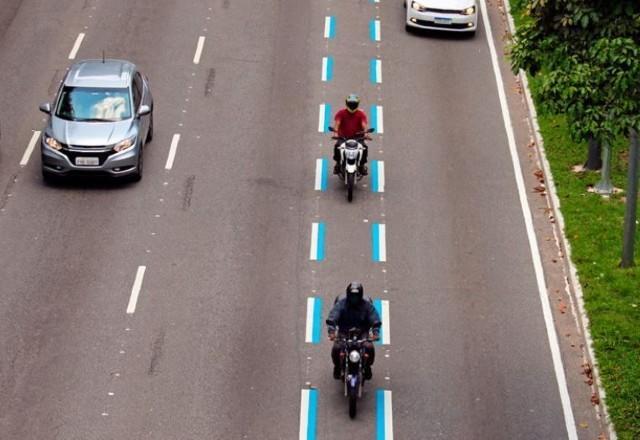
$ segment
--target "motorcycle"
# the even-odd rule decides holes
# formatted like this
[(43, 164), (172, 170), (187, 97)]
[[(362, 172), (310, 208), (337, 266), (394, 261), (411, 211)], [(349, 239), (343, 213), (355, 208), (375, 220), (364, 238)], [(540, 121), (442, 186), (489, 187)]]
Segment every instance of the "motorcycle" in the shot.
[[(370, 128), (365, 132), (359, 132), (356, 138), (346, 138), (338, 136), (332, 137), (340, 142), (338, 150), (340, 156), (339, 169), (339, 176), (345, 184), (347, 189), (347, 198), (350, 203), (353, 199), (353, 192), (357, 182), (363, 177), (360, 171), (361, 162), (364, 152), (364, 148), (363, 144), (366, 134), (374, 132), (374, 128)], [(329, 131), (335, 133), (335, 129), (329, 126)]]
[(350, 418), (355, 418), (357, 410), (357, 400), (362, 397), (364, 382), (365, 381), (363, 371), (364, 366), (363, 362), (367, 355), (364, 348), (364, 342), (370, 342), (370, 338), (359, 339), (361, 332), (358, 328), (353, 328), (348, 331), (347, 337), (342, 337), (338, 339), (342, 346), (340, 357), (343, 362), (342, 371), (342, 375), (344, 383), (344, 395), (348, 398), (349, 414)]

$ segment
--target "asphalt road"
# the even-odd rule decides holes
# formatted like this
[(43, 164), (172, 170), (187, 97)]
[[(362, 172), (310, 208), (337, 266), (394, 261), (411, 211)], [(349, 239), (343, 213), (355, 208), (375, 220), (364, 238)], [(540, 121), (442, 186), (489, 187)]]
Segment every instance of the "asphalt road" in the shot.
[[(392, 390), (393, 435), (400, 439), (559, 439), (568, 437), (550, 350), (484, 27), (471, 39), (405, 33), (401, 2), (234, 0), (26, 0), (14, 2), (0, 22), (9, 24), (0, 35), (0, 174), (2, 189), (0, 201), (0, 439), (197, 439), (392, 438), (381, 434), (376, 389)], [(42, 182), (37, 148), (25, 167), (19, 165), (33, 132), (45, 125), (37, 105), (53, 97), (79, 33), (85, 34), (75, 58), (121, 57), (135, 62), (150, 79), (155, 101), (155, 138), (146, 150), (145, 176), (138, 185), (77, 180), (51, 187)], [(389, 302), (389, 344), (379, 346), (374, 375), (353, 422), (348, 418), (340, 387), (331, 377), (328, 342), (305, 343), (307, 297), (321, 298), (324, 318), (332, 300), (352, 278), (362, 280), (369, 296)], [(362, 180), (353, 204), (347, 204), (341, 184), (331, 175), (325, 192), (314, 189), (316, 159), (331, 155), (329, 136), (318, 132), (318, 105), (328, 103), (334, 112), (348, 92), (360, 93), (367, 113), (372, 104), (384, 107), (384, 130), (371, 141), (370, 159), (385, 161), (385, 192), (371, 192), (372, 179)], [(318, 397), (313, 434), (300, 436), (301, 390), (312, 388)], [(386, 225), (386, 261), (372, 261), (372, 224)], [(324, 224), (323, 261), (309, 260), (313, 222)], [(146, 268), (135, 313), (126, 313), (138, 267)], [(164, 169), (173, 134), (181, 134), (173, 168)], [(368, 22), (377, 17), (381, 23), (381, 42), (371, 41)], [(370, 60), (382, 60), (382, 83), (371, 81)], [(322, 82), (322, 57), (332, 58), (333, 72)], [(326, 16), (335, 17), (335, 36), (324, 38)], [(193, 63), (198, 37), (206, 37), (199, 63)]]

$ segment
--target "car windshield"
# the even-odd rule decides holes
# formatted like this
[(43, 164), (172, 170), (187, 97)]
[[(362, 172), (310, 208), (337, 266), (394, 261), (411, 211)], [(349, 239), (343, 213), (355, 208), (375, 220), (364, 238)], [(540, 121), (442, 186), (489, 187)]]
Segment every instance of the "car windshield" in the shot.
[(105, 88), (71, 87), (64, 87), (56, 109), (56, 116), (66, 120), (90, 122), (96, 122), (107, 121), (112, 122), (127, 119), (131, 117), (131, 110), (130, 97), (128, 88)]

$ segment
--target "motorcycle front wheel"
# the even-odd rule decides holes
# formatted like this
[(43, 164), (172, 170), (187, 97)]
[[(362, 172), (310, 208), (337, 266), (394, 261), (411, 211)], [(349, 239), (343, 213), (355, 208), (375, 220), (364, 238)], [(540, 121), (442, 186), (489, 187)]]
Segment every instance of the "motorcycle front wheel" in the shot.
[(357, 397), (356, 393), (352, 392), (351, 392), (349, 396), (349, 417), (352, 419), (356, 417), (357, 409)]
[(355, 184), (355, 174), (350, 172), (347, 176), (347, 197), (349, 202), (352, 202), (353, 198), (353, 192)]

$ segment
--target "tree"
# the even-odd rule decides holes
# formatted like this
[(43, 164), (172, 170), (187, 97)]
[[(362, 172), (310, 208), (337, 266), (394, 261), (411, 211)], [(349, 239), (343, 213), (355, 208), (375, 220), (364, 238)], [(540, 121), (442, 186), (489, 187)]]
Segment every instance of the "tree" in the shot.
[(640, 2), (636, 0), (528, 0), (527, 14), (529, 18), (517, 31), (511, 53), (512, 67), (516, 70), (523, 69), (534, 76), (542, 70), (541, 83), (537, 93), (543, 107), (552, 112), (566, 114), (571, 134), (575, 141), (587, 141), (608, 142), (640, 126), (640, 24)]

